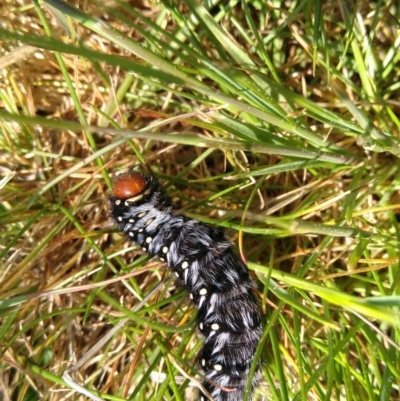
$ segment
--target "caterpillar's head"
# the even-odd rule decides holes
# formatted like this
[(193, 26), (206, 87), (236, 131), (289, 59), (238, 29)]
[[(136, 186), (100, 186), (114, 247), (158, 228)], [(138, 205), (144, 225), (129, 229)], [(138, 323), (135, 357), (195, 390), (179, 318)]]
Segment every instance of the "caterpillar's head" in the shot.
[(133, 171), (129, 171), (116, 177), (114, 181), (112, 186), (113, 196), (118, 199), (124, 200), (132, 198), (136, 198), (141, 199), (140, 195), (148, 188), (149, 184), (148, 178), (141, 173)]
[(138, 205), (148, 202), (152, 205), (161, 208), (169, 207), (171, 204), (169, 199), (164, 192), (162, 188), (154, 176), (131, 170), (130, 170), (117, 176), (114, 180), (112, 187), (112, 195), (111, 200), (114, 206), (128, 207), (131, 205)]

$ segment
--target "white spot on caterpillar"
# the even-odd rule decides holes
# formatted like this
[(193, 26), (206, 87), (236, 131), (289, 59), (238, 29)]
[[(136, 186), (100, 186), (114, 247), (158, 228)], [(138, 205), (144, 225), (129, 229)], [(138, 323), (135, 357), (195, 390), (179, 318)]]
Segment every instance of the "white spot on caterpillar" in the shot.
[(215, 364), (217, 365), (214, 365), (214, 369), (217, 371), (221, 371), (223, 368), (223, 366), (219, 364)]
[(146, 247), (142, 247), (142, 249), (145, 253), (147, 251)]
[(119, 199), (115, 201), (115, 203), (118, 207), (121, 203), (121, 199), (120, 201)]
[(119, 220), (117, 221), (121, 221), (119, 222), (123, 221), (123, 219), (120, 215), (117, 219)]
[(127, 206), (129, 206), (129, 203), (134, 203), (143, 198), (143, 194), (141, 194), (137, 195), (137, 196), (126, 199), (125, 204)]
[(179, 273), (177, 272), (175, 272), (175, 274), (179, 279)]
[(152, 238), (151, 237), (147, 237), (146, 239), (146, 243), (149, 244), (152, 242)]
[(203, 327), (203, 322), (200, 322), (199, 325), (200, 330), (204, 330), (203, 329), (204, 325)]
[(216, 323), (215, 323), (211, 325), (211, 329), (215, 331), (219, 330), (220, 326)]
[(163, 257), (159, 257), (159, 260), (163, 262), (165, 262), (165, 259)]
[(131, 218), (130, 220), (129, 218), (129, 223), (134, 223), (135, 221), (135, 220)]
[(166, 246), (164, 246), (162, 250), (162, 251), (165, 255), (168, 251), (168, 247)]
[(181, 266), (183, 270), (187, 268), (188, 268), (189, 264), (187, 261), (184, 261)]
[(139, 232), (143, 232), (144, 230), (145, 229), (141, 228), (137, 231)]
[(154, 218), (150, 218), (150, 219), (146, 221), (145, 226), (149, 226), (154, 220)]
[(133, 237), (134, 236), (134, 232), (129, 232), (129, 236)]
[(191, 297), (189, 298), (193, 300), (194, 298), (192, 293), (191, 292), (189, 296)]
[(202, 288), (199, 292), (199, 294), (204, 296), (205, 295), (207, 294), (207, 289), (206, 288)]
[(137, 215), (138, 218), (142, 218), (142, 217), (146, 216), (147, 212), (143, 212)]
[(205, 366), (206, 364), (206, 360), (204, 359), (203, 358), (201, 362), (202, 366)]

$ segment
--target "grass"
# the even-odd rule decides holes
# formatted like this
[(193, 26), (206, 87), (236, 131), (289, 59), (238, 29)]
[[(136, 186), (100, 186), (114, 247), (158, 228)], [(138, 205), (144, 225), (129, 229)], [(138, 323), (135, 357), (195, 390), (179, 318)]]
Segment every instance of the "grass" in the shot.
[(222, 227), (247, 262), (257, 283), (265, 328), (256, 356), (262, 360), (262, 383), (256, 394), (258, 400), (400, 400), (399, 307), (399, 154), (399, 9), (395, 1), (326, 3), (310, 1), (154, 2), (79, 2), (79, 9), (56, 0), (36, 2), (6, 0), (1, 6), (5, 19), (1, 26), (0, 141), (1, 174), (0, 397), (5, 400), (86, 400), (63, 376), (116, 325), (115, 334), (70, 374), (75, 382), (103, 400), (188, 400), (196, 381), (195, 357), (202, 344), (195, 331), (195, 312), (184, 293), (169, 279), (170, 272), (159, 262), (146, 258), (135, 244), (125, 242), (109, 218), (108, 196), (113, 173), (136, 164), (150, 170), (164, 183), (171, 197), (187, 215)]

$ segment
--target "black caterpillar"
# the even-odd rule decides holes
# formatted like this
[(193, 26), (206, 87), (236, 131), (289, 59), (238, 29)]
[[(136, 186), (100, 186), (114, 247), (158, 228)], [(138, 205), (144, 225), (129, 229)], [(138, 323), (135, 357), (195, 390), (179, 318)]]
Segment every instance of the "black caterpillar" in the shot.
[[(198, 366), (204, 377), (203, 386), (212, 396), (215, 401), (243, 401), (250, 369), (261, 334), (261, 319), (259, 307), (254, 294), (254, 285), (249, 276), (246, 266), (232, 249), (222, 230), (174, 212), (171, 202), (155, 178), (135, 171), (130, 170), (115, 179), (113, 185), (113, 196), (111, 197), (112, 215), (119, 227), (129, 239), (137, 243), (151, 256), (157, 256), (171, 268), (182, 285), (188, 292), (191, 299), (198, 309), (198, 329), (205, 338), (204, 346), (198, 357)], [(259, 379), (258, 367), (248, 399), (252, 400), (252, 393)], [(200, 391), (199, 400), (206, 401), (208, 397)]]

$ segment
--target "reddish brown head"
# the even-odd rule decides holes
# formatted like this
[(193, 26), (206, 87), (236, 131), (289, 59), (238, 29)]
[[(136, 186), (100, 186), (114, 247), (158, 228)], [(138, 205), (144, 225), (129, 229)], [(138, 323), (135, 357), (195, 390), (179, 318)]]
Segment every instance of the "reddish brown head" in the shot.
[(147, 178), (140, 173), (132, 171), (120, 175), (114, 180), (112, 188), (113, 194), (115, 198), (122, 199), (126, 199), (134, 197), (139, 194), (146, 189), (147, 185)]

